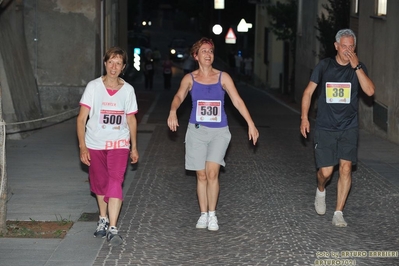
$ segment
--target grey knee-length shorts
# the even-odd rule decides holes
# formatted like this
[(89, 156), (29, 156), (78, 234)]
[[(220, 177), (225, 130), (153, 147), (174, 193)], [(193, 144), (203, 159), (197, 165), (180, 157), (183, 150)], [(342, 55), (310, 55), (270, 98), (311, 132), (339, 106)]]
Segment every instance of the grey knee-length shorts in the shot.
[(210, 128), (202, 125), (196, 126), (196, 124), (189, 123), (185, 138), (185, 147), (186, 151), (185, 158), (185, 169), (196, 171), (205, 169), (205, 163), (208, 161), (217, 163), (223, 166), (225, 166), (224, 158), (231, 139), (231, 134), (228, 126), (220, 128)]

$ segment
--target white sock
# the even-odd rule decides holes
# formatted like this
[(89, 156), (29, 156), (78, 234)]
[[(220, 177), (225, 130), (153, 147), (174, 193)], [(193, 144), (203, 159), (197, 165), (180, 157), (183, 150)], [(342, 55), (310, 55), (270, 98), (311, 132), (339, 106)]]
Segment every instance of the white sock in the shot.
[(322, 193), (317, 187), (317, 192), (316, 192), (318, 196), (325, 196), (326, 195), (326, 191), (325, 189)]
[(334, 215), (338, 213), (341, 213), (343, 216), (343, 212), (341, 211), (336, 211), (335, 210)]
[(201, 212), (201, 216), (205, 215), (209, 215), (208, 214), (207, 212)]
[(209, 212), (209, 217), (215, 216), (215, 211), (209, 211), (208, 214)]

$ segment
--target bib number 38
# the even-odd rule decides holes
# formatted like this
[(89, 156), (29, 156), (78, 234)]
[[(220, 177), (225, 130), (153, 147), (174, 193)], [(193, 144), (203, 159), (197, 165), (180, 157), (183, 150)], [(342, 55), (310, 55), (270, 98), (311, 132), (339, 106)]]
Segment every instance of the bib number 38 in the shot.
[(347, 82), (338, 83), (336, 82), (327, 82), (326, 85), (326, 102), (329, 104), (339, 103), (344, 104), (349, 104), (351, 99), (351, 83)]

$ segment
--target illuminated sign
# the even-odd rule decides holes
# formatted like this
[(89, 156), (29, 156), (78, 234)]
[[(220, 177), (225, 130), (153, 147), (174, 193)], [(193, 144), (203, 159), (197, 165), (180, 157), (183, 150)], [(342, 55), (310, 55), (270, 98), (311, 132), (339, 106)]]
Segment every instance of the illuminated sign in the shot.
[(228, 44), (235, 44), (236, 42), (236, 36), (232, 28), (229, 28), (228, 32), (225, 38), (225, 43)]
[(214, 0), (214, 9), (224, 9), (225, 7), (225, 0)]
[(134, 54), (133, 64), (134, 68), (138, 71), (140, 71), (140, 59), (141, 49), (139, 48), (134, 48), (134, 51), (133, 56)]

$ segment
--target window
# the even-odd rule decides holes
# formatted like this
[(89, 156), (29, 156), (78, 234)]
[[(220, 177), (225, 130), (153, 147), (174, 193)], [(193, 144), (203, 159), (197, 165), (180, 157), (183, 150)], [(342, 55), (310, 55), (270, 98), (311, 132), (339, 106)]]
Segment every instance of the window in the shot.
[(264, 56), (263, 60), (264, 64), (268, 65), (269, 61), (269, 54), (268, 56), (269, 50), (269, 30), (270, 29), (266, 28), (264, 30)]
[(385, 16), (387, 13), (387, 0), (378, 0), (377, 13), (378, 16)]
[(353, 6), (353, 11), (356, 15), (359, 14), (359, 0), (354, 0), (353, 3), (354, 1)]
[(303, 4), (302, 0), (299, 0), (298, 3), (297, 20), (297, 34), (298, 36), (302, 36), (302, 19), (303, 15), (302, 8)]
[(359, 0), (352, 0), (352, 9), (351, 7), (352, 12), (354, 15), (358, 15), (359, 11), (359, 5), (358, 7), (359, 3)]

